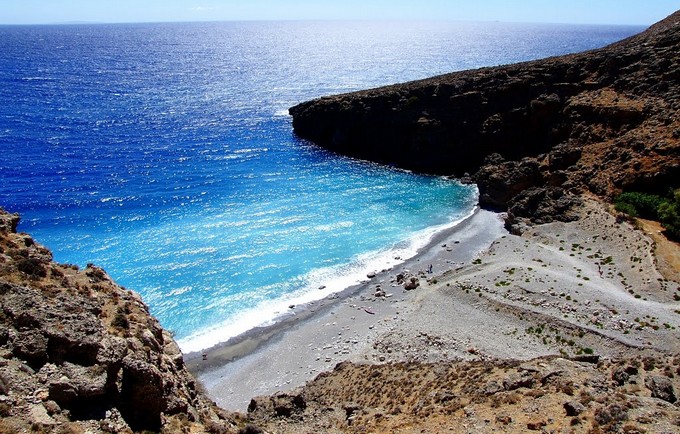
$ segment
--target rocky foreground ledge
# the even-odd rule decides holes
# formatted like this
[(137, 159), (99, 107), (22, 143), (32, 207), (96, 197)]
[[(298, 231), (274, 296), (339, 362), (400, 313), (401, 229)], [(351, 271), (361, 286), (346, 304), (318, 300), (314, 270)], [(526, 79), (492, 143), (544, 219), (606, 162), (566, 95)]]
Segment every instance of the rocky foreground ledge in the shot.
[(20, 217), (0, 211), (0, 433), (38, 432), (43, 433), (127, 433), (144, 431), (159, 432), (225, 433), (237, 431), (238, 419), (218, 408), (202, 394), (197, 383), (185, 367), (181, 352), (170, 334), (161, 327), (137, 294), (114, 283), (103, 269), (90, 265), (85, 269), (53, 262), (51, 252), (34, 241), (29, 235), (15, 232)]
[(296, 135), (336, 152), (423, 172), (463, 177), (469, 173), (480, 188), (480, 205), (491, 209), (510, 210), (512, 217), (530, 217), (539, 222), (574, 219), (572, 207), (579, 202), (575, 193), (590, 192), (606, 199), (623, 190), (639, 190), (664, 194), (680, 178), (680, 32), (680, 10), (641, 34), (598, 50), (512, 65), (459, 72), (413, 82), (318, 99), (290, 108)]

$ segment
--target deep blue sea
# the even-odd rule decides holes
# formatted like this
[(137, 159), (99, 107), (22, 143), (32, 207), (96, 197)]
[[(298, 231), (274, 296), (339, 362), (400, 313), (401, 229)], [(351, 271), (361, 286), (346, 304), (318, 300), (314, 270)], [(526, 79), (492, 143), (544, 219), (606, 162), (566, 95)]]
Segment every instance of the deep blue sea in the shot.
[(294, 137), (287, 109), (294, 104), (320, 96), (412, 80), (457, 70), (509, 63), (599, 47), (641, 31), (641, 27), (442, 22), (228, 22), (216, 23), (29, 26), (0, 26), (0, 206), (24, 216), (20, 228), (53, 250), (56, 260), (83, 266), (92, 262), (105, 268), (119, 283), (140, 293), (163, 325), (173, 331), (184, 351), (197, 351), (276, 318), (294, 304), (317, 299), (359, 281), (369, 271), (395, 264), (395, 257), (410, 257), (435, 232), (469, 215), (477, 203), (476, 188), (438, 177), (428, 177), (334, 155)]

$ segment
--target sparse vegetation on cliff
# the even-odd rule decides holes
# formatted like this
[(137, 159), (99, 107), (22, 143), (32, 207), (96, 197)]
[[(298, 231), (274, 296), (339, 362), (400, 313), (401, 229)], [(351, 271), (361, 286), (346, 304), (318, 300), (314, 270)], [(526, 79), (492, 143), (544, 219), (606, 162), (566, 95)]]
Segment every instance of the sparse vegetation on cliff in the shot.
[(648, 219), (659, 220), (659, 206), (667, 201), (663, 197), (658, 195), (639, 192), (625, 192), (615, 197), (613, 202), (617, 211), (623, 212), (633, 217), (642, 217)]

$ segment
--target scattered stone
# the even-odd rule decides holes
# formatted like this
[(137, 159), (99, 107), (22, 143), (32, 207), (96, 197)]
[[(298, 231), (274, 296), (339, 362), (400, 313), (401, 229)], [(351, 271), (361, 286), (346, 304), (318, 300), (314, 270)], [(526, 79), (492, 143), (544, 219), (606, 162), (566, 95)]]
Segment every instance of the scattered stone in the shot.
[(495, 419), (496, 421), (497, 422), (502, 424), (505, 425), (512, 423), (512, 418), (510, 415), (503, 413), (497, 415)]
[(544, 420), (539, 420), (537, 421), (531, 421), (527, 423), (527, 427), (529, 430), (536, 431), (541, 430), (543, 427), (547, 426), (547, 422)]
[(405, 281), (403, 287), (404, 285), (404, 289), (409, 290), (413, 290), (417, 288), (420, 284), (418, 278), (414, 277), (411, 277)]
[(564, 404), (564, 408), (566, 412), (567, 416), (571, 416), (572, 417), (580, 415), (586, 409), (584, 405), (577, 401), (569, 401)]
[(56, 421), (49, 415), (45, 407), (41, 404), (37, 404), (30, 407), (30, 420), (31, 424), (39, 426), (46, 427), (56, 425)]
[(595, 413), (595, 420), (601, 425), (605, 425), (609, 424), (613, 422), (615, 423), (627, 420), (628, 416), (627, 409), (623, 406), (617, 403), (609, 405), (606, 407), (598, 409)]
[(651, 396), (655, 398), (661, 399), (670, 403), (675, 403), (677, 399), (676, 398), (674, 390), (673, 385), (669, 378), (662, 376), (651, 376), (646, 378), (645, 382), (645, 386), (651, 391)]
[(620, 387), (629, 381), (631, 377), (638, 374), (638, 369), (632, 366), (618, 366), (612, 373), (612, 378)]
[(490, 381), (486, 386), (484, 390), (484, 394), (488, 396), (493, 395), (500, 392), (504, 390), (504, 388), (499, 384), (495, 381)]
[(510, 391), (515, 390), (519, 388), (531, 388), (533, 385), (535, 380), (534, 380), (533, 376), (527, 375), (522, 375), (515, 373), (507, 377), (503, 381), (503, 386), (505, 390)]
[(237, 432), (239, 433), (237, 434), (265, 434), (265, 431), (259, 427), (255, 425), (251, 424), (247, 424)]

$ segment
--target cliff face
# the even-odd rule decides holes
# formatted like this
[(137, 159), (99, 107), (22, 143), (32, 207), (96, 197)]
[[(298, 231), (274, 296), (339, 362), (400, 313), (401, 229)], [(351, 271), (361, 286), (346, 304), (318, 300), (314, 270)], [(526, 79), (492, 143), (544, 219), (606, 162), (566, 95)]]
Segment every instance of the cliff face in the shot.
[(295, 133), (328, 149), (352, 156), (391, 164), (421, 172), (460, 176), (470, 172), (479, 186), (481, 206), (504, 209), (518, 204), (517, 212), (548, 216), (549, 212), (541, 212), (539, 203), (551, 200), (568, 220), (568, 210), (575, 200), (569, 193), (589, 191), (605, 198), (628, 188), (666, 193), (670, 183), (680, 179), (680, 33), (680, 11), (638, 35), (599, 50), (506, 66), (459, 72), (414, 82), (324, 98), (300, 104), (290, 109)]
[(229, 432), (235, 425), (230, 416), (218, 409), (198, 390), (196, 382), (184, 366), (182, 355), (174, 340), (149, 313), (147, 307), (138, 295), (115, 284), (103, 270), (91, 265), (85, 269), (54, 263), (50, 252), (26, 234), (15, 233), (19, 217), (0, 211), (0, 432), (99, 432), (120, 433), (145, 430), (179, 432)]

